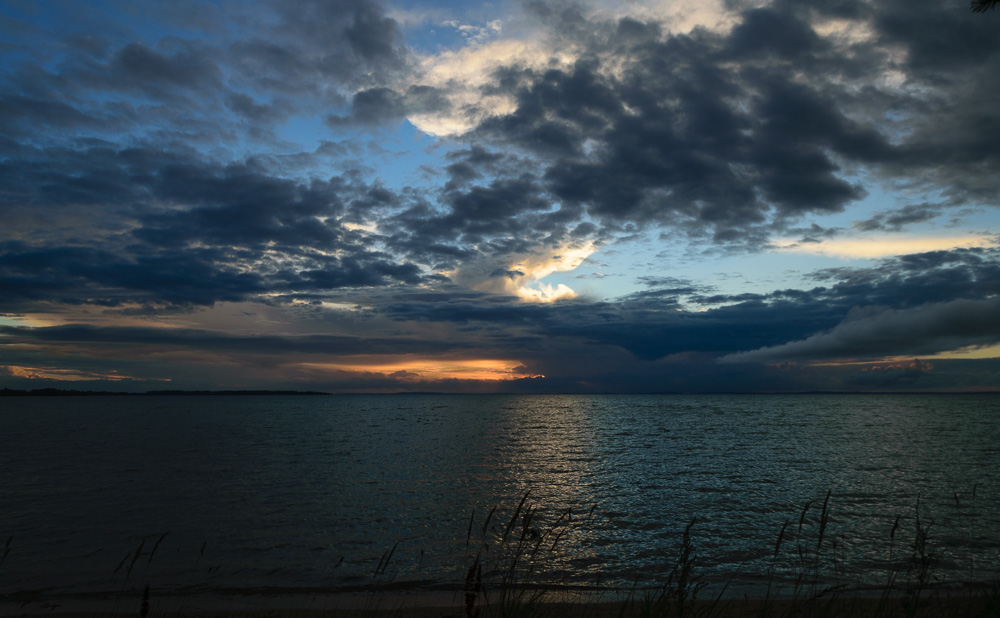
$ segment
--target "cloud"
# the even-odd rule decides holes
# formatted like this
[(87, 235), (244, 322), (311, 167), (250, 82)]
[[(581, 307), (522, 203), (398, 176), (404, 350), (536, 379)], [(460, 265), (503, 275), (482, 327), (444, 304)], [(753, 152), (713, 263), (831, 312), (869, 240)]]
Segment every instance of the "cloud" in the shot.
[[(973, 89), (981, 100), (991, 100), (983, 81), (949, 81), (923, 65), (908, 67), (902, 82), (885, 81), (885, 75), (902, 70), (897, 58), (924, 42), (904, 37), (897, 28), (916, 38), (922, 17), (909, 20), (906, 11), (849, 2), (832, 6), (777, 2), (733, 12), (732, 28), (666, 33), (657, 22), (587, 13), (576, 7), (536, 7), (537, 15), (558, 34), (532, 41), (532, 52), (500, 53), (501, 49), (520, 49), (516, 40), (495, 41), (491, 50), (476, 48), (426, 58), (427, 76), (438, 70), (449, 77), (433, 82), (447, 98), (474, 86), (481, 91), (475, 100), (451, 108), (471, 110), (464, 120), (449, 119), (454, 132), (531, 151), (541, 164), (543, 187), (553, 201), (583, 208), (607, 227), (635, 222), (676, 227), (721, 243), (761, 247), (769, 234), (804, 216), (837, 213), (867, 194), (863, 186), (852, 179), (852, 171), (863, 165), (877, 177), (912, 182), (917, 168), (934, 180), (916, 186), (944, 185), (953, 206), (969, 200), (996, 202), (986, 187), (997, 188), (989, 152), (980, 137), (996, 116), (973, 103)], [(935, 216), (931, 210), (908, 207), (860, 227), (891, 230)], [(950, 12), (949, 28), (964, 29), (989, 58), (987, 26)], [(923, 123), (931, 109), (956, 130), (948, 133)], [(953, 97), (967, 102), (968, 113), (946, 112), (941, 102)], [(460, 57), (469, 59), (458, 81), (451, 60)], [(968, 117), (979, 115), (980, 132), (973, 133)], [(928, 14), (938, 14), (944, 6), (927, 2)], [(969, 167), (974, 159), (985, 167)]]
[(874, 365), (867, 367), (852, 375), (848, 376), (845, 380), (849, 384), (872, 388), (893, 388), (902, 386), (911, 387), (919, 382), (934, 368), (932, 364), (918, 360), (914, 360), (908, 363), (895, 363), (883, 365)]
[(578, 294), (564, 283), (552, 285), (540, 281), (555, 272), (570, 272), (579, 267), (597, 248), (591, 240), (562, 246), (549, 246), (526, 253), (507, 253), (495, 257), (485, 256), (479, 261), (466, 262), (461, 268), (448, 274), (455, 283), (480, 291), (513, 296), (529, 301), (548, 302), (575, 298)]
[[(263, 294), (313, 292), (343, 287), (377, 286), (420, 282), (426, 274), (420, 267), (379, 250), (372, 232), (342, 221), (393, 199), (385, 191), (347, 176), (305, 182), (280, 176), (254, 162), (220, 165), (191, 152), (182, 153), (145, 148), (117, 149), (97, 147), (72, 153), (59, 149), (34, 150), (30, 157), (6, 159), (0, 174), (12, 181), (0, 201), (6, 209), (23, 210), (0, 243), (0, 277), (5, 284), (7, 304), (23, 299), (112, 305), (132, 302), (206, 305), (222, 300), (239, 300)], [(41, 207), (63, 227), (47, 225), (44, 217), (35, 218), (26, 207), (29, 202)]]
[[(183, 136), (182, 142), (235, 146), (246, 136), (273, 141), (275, 128), (297, 114), (310, 114), (345, 102), (355, 91), (384, 85), (404, 74), (411, 61), (397, 25), (375, 2), (265, 1), (230, 7), (226, 12), (205, 5), (172, 11), (172, 6), (141, 2), (141, 15), (175, 26), (183, 36), (166, 35), (137, 41), (134, 32), (113, 22), (114, 12), (101, 14), (102, 23), (89, 23), (95, 16), (69, 7), (52, 7), (52, 28), (38, 34), (26, 29), (13, 38), (20, 53), (11, 56), (3, 76), (0, 129), (6, 135), (44, 145), (69, 144), (80, 134), (125, 144), (140, 136), (162, 140), (169, 136)], [(73, 30), (89, 27), (94, 34), (83, 36)], [(53, 57), (35, 57), (42, 48)]]
[(406, 68), (407, 56), (402, 35), (395, 21), (386, 15), (379, 4), (365, 0), (358, 2), (325, 2), (317, 0), (293, 0), (263, 3), (263, 11), (252, 13), (246, 33), (230, 49), (231, 60), (240, 71), (238, 79), (257, 90), (284, 94), (295, 93), (321, 93), (326, 84), (353, 86), (365, 86)]
[(441, 24), (456, 29), (467, 42), (480, 43), (491, 37), (498, 35), (502, 29), (502, 24), (501, 20), (492, 20), (488, 22), (483, 26), (479, 26), (471, 24), (463, 24), (455, 20), (447, 20)]
[(120, 48), (114, 56), (101, 82), (106, 87), (136, 92), (158, 100), (170, 100), (180, 92), (188, 91), (192, 93), (209, 94), (222, 88), (222, 74), (218, 67), (201, 48), (188, 42), (170, 41), (175, 50), (159, 52), (137, 42), (129, 43)]
[[(447, 169), (448, 183), (439, 190), (387, 198), (393, 207), (370, 213), (397, 255), (442, 273), (481, 253), (520, 253), (565, 242), (582, 225), (594, 226), (586, 238), (603, 242), (638, 225), (673, 227), (722, 244), (758, 248), (802, 217), (838, 212), (865, 193), (851, 175), (852, 167), (865, 164), (885, 178), (921, 176), (913, 170), (952, 175), (953, 203), (989, 194), (997, 176), (968, 163), (992, 161), (985, 143), (931, 145), (943, 137), (977, 139), (966, 119), (944, 110), (928, 92), (965, 101), (981, 81), (941, 82), (939, 69), (925, 62), (907, 65), (909, 83), (922, 89), (872, 85), (875, 74), (900, 68), (889, 47), (920, 45), (910, 23), (866, 5), (771, 4), (717, 11), (726, 27), (669, 30), (653, 6), (597, 12), (571, 5), (533, 8), (534, 30), (503, 32), (506, 37), (418, 58), (406, 49), (398, 25), (375, 4), (301, 2), (248, 4), (224, 36), (131, 40), (117, 31), (98, 41), (72, 40), (81, 53), (55, 68), (25, 62), (8, 75), (9, 134), (20, 140), (31, 127), (55, 123), (62, 129), (45, 134), (51, 148), (14, 150), (8, 178), (30, 195), (48, 190), (56, 200), (150, 204), (148, 177), (157, 167), (108, 157), (95, 146), (72, 141), (81, 135), (153, 145), (180, 165), (160, 169), (178, 179), (186, 173), (196, 181), (184, 199), (195, 199), (196, 190), (222, 191), (226, 183), (206, 183), (184, 164), (202, 164), (181, 146), (239, 148), (245, 139), (272, 140), (283, 121), (322, 109), (336, 128), (409, 120), (429, 133), (463, 136)], [(161, 207), (141, 217), (143, 241), (175, 244), (184, 233), (223, 236), (221, 221), (239, 211), (244, 239), (280, 243), (299, 235), (311, 246), (345, 239), (326, 213), (307, 216), (301, 204), (279, 217), (249, 201), (213, 208), (193, 208), (181, 218)], [(863, 225), (893, 229), (932, 216), (910, 207)], [(925, 130), (923, 108), (963, 128), (936, 136)], [(195, 33), (211, 28), (208, 16), (186, 19), (175, 12), (163, 15)], [(968, 29), (977, 45), (991, 40), (983, 27), (949, 20), (949, 27)], [(157, 198), (178, 199), (180, 182), (153, 187)], [(270, 182), (261, 196), (281, 185), (276, 164)], [(988, 126), (991, 112), (977, 109), (970, 114)], [(971, 153), (960, 162), (941, 158), (953, 152)], [(500, 163), (472, 155), (476, 150), (501, 157)], [(125, 153), (127, 147), (105, 142), (104, 149)], [(136, 225), (121, 209), (119, 226)], [(868, 36), (841, 36), (865, 26)], [(399, 280), (416, 281), (413, 268)], [(61, 180), (57, 168), (75, 170)], [(299, 187), (311, 181), (299, 170)]]
[(236, 335), (198, 329), (137, 327), (97, 327), (84, 324), (69, 324), (49, 327), (22, 327), (0, 326), (0, 332), (6, 344), (29, 343), (64, 344), (90, 344), (99, 342), (111, 348), (126, 346), (137, 354), (144, 347), (150, 352), (163, 347), (196, 351), (261, 355), (293, 353), (337, 357), (357, 355), (398, 354), (416, 354), (433, 355), (448, 351), (468, 349), (469, 344), (417, 338), (374, 338), (323, 334), (291, 335)]
[(992, 345), (1000, 342), (1000, 299), (993, 298), (985, 300), (957, 300), (941, 303), (934, 303), (908, 309), (897, 310), (880, 307), (864, 307), (853, 309), (846, 319), (830, 331), (811, 336), (806, 339), (729, 355), (722, 358), (722, 362), (755, 362), (785, 360), (808, 360), (838, 358), (864, 358), (907, 355), (928, 355), (951, 350), (968, 345)]
[[(48, 380), (62, 382), (103, 381), (119, 382), (140, 380), (140, 378), (118, 374), (117, 372), (102, 373), (83, 371), (58, 367), (30, 367), (10, 365), (0, 366), (0, 374), (5, 374), (17, 378), (31, 380)], [(141, 378), (144, 380), (149, 378)]]
[(742, 12), (741, 19), (732, 30), (728, 38), (727, 52), (735, 57), (746, 58), (758, 58), (763, 56), (774, 55), (787, 60), (793, 60), (806, 55), (824, 52), (830, 44), (817, 34), (812, 25), (793, 12), (772, 7), (750, 8)]
[(334, 127), (355, 124), (369, 125), (395, 122), (414, 114), (436, 114), (447, 111), (451, 104), (445, 92), (438, 88), (424, 85), (412, 85), (403, 94), (384, 86), (359, 91), (353, 95), (351, 113), (347, 116), (330, 115), (327, 119), (327, 123)]
[(840, 166), (830, 152), (873, 159), (888, 158), (891, 147), (878, 132), (848, 119), (816, 88), (789, 82), (780, 74), (756, 70), (741, 73), (721, 61), (728, 41), (723, 37), (705, 32), (667, 37), (634, 37), (632, 22), (591, 24), (599, 38), (591, 39), (575, 63), (538, 69), (515, 65), (496, 72), (498, 89), (517, 103), (513, 111), (485, 119), (475, 131), (481, 137), (530, 149), (545, 163), (545, 188), (563, 204), (580, 204), (606, 224), (637, 221), (712, 231), (717, 240), (738, 240), (746, 230), (776, 218), (797, 216), (810, 212), (834, 212), (864, 195), (862, 190), (837, 176)]
[(492, 86), (495, 72), (510, 66), (545, 66), (552, 61), (551, 51), (530, 40), (516, 40), (508, 39), (467, 46), (457, 50), (450, 50), (420, 59), (413, 83), (435, 89), (447, 100), (448, 106), (440, 106), (434, 109), (415, 109), (408, 111), (408, 119), (418, 128), (428, 134), (442, 136), (463, 134), (493, 116), (511, 113), (515, 108), (515, 101), (510, 94)]
[[(636, 292), (610, 302), (575, 301), (548, 305), (517, 304), (507, 297), (469, 297), (457, 300), (445, 295), (425, 297), (412, 302), (390, 303), (374, 310), (400, 321), (417, 320), (480, 329), (501, 329), (524, 353), (536, 354), (547, 347), (576, 341), (598, 349), (615, 348), (628, 352), (635, 360), (654, 361), (679, 354), (693, 353), (749, 362), (772, 362), (777, 360), (839, 358), (838, 354), (872, 357), (927, 354), (968, 345), (988, 345), (997, 335), (988, 319), (1000, 290), (1000, 264), (996, 249), (975, 248), (925, 253), (886, 259), (871, 268), (835, 268), (817, 272), (814, 279), (824, 284), (810, 289), (779, 289), (767, 293), (707, 294), (710, 290), (671, 280), (653, 282), (667, 286)], [(506, 269), (481, 269), (482, 278), (492, 274), (498, 289), (511, 281)], [(983, 320), (964, 322), (970, 329), (962, 332), (962, 311), (973, 311)], [(855, 333), (841, 350), (835, 346), (845, 333)], [(856, 307), (882, 307), (863, 316)], [(706, 307), (704, 311), (688, 311), (690, 305)], [(556, 376), (549, 366), (537, 372)], [(814, 357), (806, 354), (817, 343)]]
[(884, 231), (899, 232), (912, 224), (929, 221), (940, 215), (942, 211), (941, 207), (924, 203), (920, 204), (910, 204), (892, 211), (878, 213), (869, 219), (855, 222), (854, 227), (862, 232), (875, 231)]
[[(685, 311), (682, 304), (703, 292), (683, 286), (647, 290), (612, 302), (524, 303), (510, 297), (470, 292), (460, 288), (406, 292), (375, 288), (361, 296), (351, 293), (339, 297), (365, 306), (350, 330), (400, 334), (383, 337), (330, 335), (307, 331), (300, 335), (244, 335), (186, 328), (97, 328), (81, 325), (30, 329), (7, 327), (0, 331), (6, 343), (58, 352), (69, 370), (99, 373), (114, 367), (113, 358), (130, 358), (129, 363), (154, 363), (138, 374), (182, 379), (182, 365), (166, 364), (170, 353), (213, 363), (219, 376), (231, 362), (246, 367), (268, 367), (284, 376), (297, 375), (312, 389), (324, 382), (349, 390), (352, 377), (356, 389), (432, 390), (473, 388), (472, 383), (416, 382), (413, 375), (389, 377), (400, 362), (418, 362), (462, 364), (462, 359), (489, 358), (515, 359), (525, 366), (524, 374), (547, 376), (526, 382), (505, 380), (503, 389), (576, 392), (649, 391), (699, 392), (781, 390), (835, 390), (869, 388), (940, 388), (989, 384), (991, 370), (984, 364), (975, 375), (956, 361), (934, 360), (935, 371), (922, 373), (917, 381), (883, 372), (881, 381), (861, 376), (857, 365), (829, 364), (845, 354), (882, 358), (889, 354), (923, 356), (928, 349), (997, 341), (995, 292), (1000, 288), (1000, 272), (991, 250), (967, 249), (893, 258), (872, 269), (839, 269), (823, 274), (833, 285), (806, 290), (781, 290), (744, 298), (714, 299), (724, 304), (704, 312)], [(983, 294), (979, 299), (927, 304), (923, 299), (957, 295)], [(850, 308), (867, 298), (896, 304), (863, 312)], [(58, 366), (15, 354), (8, 362), (21, 366)], [(99, 367), (72, 355), (85, 352), (105, 357)], [(721, 366), (715, 360), (748, 350), (758, 351)], [(780, 369), (775, 362), (797, 357), (805, 363)], [(836, 334), (841, 346), (831, 348), (828, 336)], [(365, 367), (396, 367), (393, 371), (368, 371)], [(495, 277), (519, 276), (506, 270), (493, 273)], [(816, 345), (816, 349), (791, 348), (804, 342)]]

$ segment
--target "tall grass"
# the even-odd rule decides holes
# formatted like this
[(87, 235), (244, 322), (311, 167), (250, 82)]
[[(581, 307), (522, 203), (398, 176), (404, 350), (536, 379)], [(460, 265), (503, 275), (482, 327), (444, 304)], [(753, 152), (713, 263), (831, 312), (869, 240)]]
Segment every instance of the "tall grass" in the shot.
[(549, 517), (536, 505), (529, 501), (529, 491), (523, 495), (506, 522), (493, 520), (499, 507), (491, 508), (478, 530), (478, 538), (474, 538), (475, 511), (471, 514), (466, 539), (466, 550), (473, 548), (463, 587), (464, 610), (466, 618), (531, 616), (543, 609), (543, 602), (554, 589), (550, 580), (542, 576), (546, 563), (551, 563), (564, 536), (579, 522), (570, 507)]
[[(637, 578), (630, 589), (617, 591), (618, 618), (721, 618), (729, 616), (748, 616), (906, 618), (947, 616), (1000, 617), (1000, 581), (980, 582), (978, 586), (959, 589), (943, 585), (935, 576), (939, 560), (933, 532), (935, 523), (924, 518), (918, 498), (908, 527), (902, 514), (886, 518), (885, 582), (879, 586), (849, 580), (839, 566), (838, 549), (843, 552), (844, 535), (837, 535), (832, 525), (836, 499), (831, 490), (820, 501), (808, 501), (798, 514), (797, 522), (789, 518), (779, 528), (759, 595), (746, 594), (742, 599), (725, 599), (725, 592), (732, 581), (748, 573), (732, 573), (712, 599), (697, 598), (709, 582), (699, 564), (695, 518), (685, 527), (665, 581), (657, 585)], [(505, 524), (493, 524), (492, 536), (488, 530), (497, 508), (489, 512), (482, 527), (479, 548), (472, 554), (464, 583), (464, 610), (466, 618), (536, 616), (552, 609), (548, 603), (559, 590), (538, 570), (545, 565), (547, 540), (558, 539), (567, 532), (573, 511), (567, 510), (543, 526), (537, 521), (538, 507), (528, 502), (529, 494), (524, 495)], [(473, 536), (474, 513), (467, 534), (467, 547)], [(583, 606), (562, 615), (584, 615)]]
[[(597, 506), (579, 513), (570, 508), (549, 510), (533, 501), (530, 490), (509, 507), (495, 506), (478, 517), (474, 509), (469, 518), (465, 538), (464, 581), (454, 583), (459, 592), (453, 607), (441, 615), (487, 618), (598, 616), (598, 603), (605, 603), (602, 616), (607, 616), (608, 604), (617, 618), (721, 618), (738, 616), (904, 618), (961, 616), (1000, 618), (1000, 581), (977, 581), (970, 577), (977, 574), (974, 562), (969, 563), (970, 586), (960, 588), (938, 579), (941, 551), (934, 521), (927, 518), (918, 498), (910, 516), (903, 513), (885, 516), (883, 574), (878, 585), (849, 580), (840, 567), (839, 551), (844, 551), (845, 536), (835, 531), (836, 498), (832, 491), (805, 505), (778, 528), (773, 547), (761, 552), (768, 557), (763, 573), (732, 572), (721, 584), (718, 572), (710, 575), (719, 588), (710, 599), (700, 598), (710, 582), (699, 551), (699, 519), (689, 520), (672, 555), (664, 556), (671, 566), (664, 581), (637, 577), (630, 588), (589, 587), (574, 603), (566, 604), (568, 557), (590, 523)], [(157, 616), (156, 586), (149, 572), (155, 556), (169, 533), (144, 538), (117, 563), (112, 579), (118, 590), (107, 598), (113, 604), (103, 615)], [(390, 593), (395, 589), (397, 543), (384, 553), (372, 573), (367, 598), (354, 614), (363, 618), (408, 614)], [(734, 580), (763, 574), (764, 584), (739, 599), (726, 598), (726, 591)], [(970, 543), (981, 542), (972, 511), (960, 512)], [(12, 536), (0, 551), (0, 567), (12, 551)], [(206, 549), (203, 543), (193, 570), (198, 571)], [(955, 493), (955, 508), (960, 510), (963, 503)], [(184, 614), (183, 597), (175, 615)], [(221, 566), (208, 568), (209, 575)]]

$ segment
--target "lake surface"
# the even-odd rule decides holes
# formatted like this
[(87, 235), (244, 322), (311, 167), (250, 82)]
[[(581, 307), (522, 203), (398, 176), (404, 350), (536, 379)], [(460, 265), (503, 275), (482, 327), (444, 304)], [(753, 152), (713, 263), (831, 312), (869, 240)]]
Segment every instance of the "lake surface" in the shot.
[[(532, 579), (558, 586), (626, 586), (663, 580), (674, 564), (688, 523), (698, 570), (707, 582), (739, 592), (769, 579), (785, 586), (807, 568), (825, 581), (878, 585), (886, 580), (889, 561), (911, 557), (918, 515), (935, 559), (933, 575), (940, 582), (997, 579), (1000, 570), (1000, 398), (986, 395), (502, 396), (401, 395), (397, 396), (219, 396), (0, 398), (0, 543), (12, 538), (0, 570), (0, 594), (39, 589), (72, 594), (128, 589), (148, 583), (161, 593), (221, 589), (354, 590), (381, 583), (425, 590), (457, 590), (481, 545), (487, 514), (498, 506), (484, 532), (488, 540), (503, 532), (523, 495), (536, 510), (532, 527), (543, 534), (563, 511), (573, 512), (541, 546)], [(483, 559), (488, 569), (504, 565), (503, 549), (493, 541)], [(827, 526), (816, 551), (824, 501), (829, 491)], [(782, 549), (775, 558), (776, 539), (787, 520)], [(395, 547), (385, 569), (379, 563)]]

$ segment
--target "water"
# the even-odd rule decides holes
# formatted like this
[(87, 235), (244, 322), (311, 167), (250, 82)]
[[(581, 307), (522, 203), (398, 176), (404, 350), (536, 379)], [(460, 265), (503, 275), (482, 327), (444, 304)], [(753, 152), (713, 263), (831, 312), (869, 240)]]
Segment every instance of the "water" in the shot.
[[(685, 526), (695, 518), (691, 532), (699, 571), (708, 582), (744, 591), (769, 578), (786, 586), (802, 570), (797, 549), (814, 552), (824, 498), (830, 492), (820, 574), (825, 580), (877, 585), (885, 580), (892, 525), (900, 517), (893, 545), (894, 560), (911, 555), (918, 510), (936, 558), (934, 576), (941, 582), (1000, 578), (1000, 399), (992, 396), (839, 395), (831, 396), (415, 396), (0, 398), (0, 543), (12, 536), (9, 553), (0, 566), (0, 593), (39, 589), (74, 594), (124, 589), (151, 581), (159, 592), (223, 589), (351, 590), (386, 582), (424, 590), (460, 588), (490, 508), (500, 505), (491, 523), (505, 525), (523, 494), (537, 508), (536, 527), (542, 531), (566, 508), (575, 514), (555, 550), (542, 552), (534, 578), (555, 585), (610, 586), (662, 580), (674, 565)], [(380, 559), (395, 546), (388, 570), (374, 578)], [(775, 540), (788, 520), (783, 550), (774, 558)], [(489, 560), (502, 560), (495, 544)]]

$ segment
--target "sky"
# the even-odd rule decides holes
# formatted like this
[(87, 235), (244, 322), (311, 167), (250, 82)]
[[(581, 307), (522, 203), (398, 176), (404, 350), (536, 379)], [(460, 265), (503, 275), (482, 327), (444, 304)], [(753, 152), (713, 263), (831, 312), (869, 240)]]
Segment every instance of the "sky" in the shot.
[(405, 391), (539, 393), (897, 391), (1000, 391), (1000, 12), (973, 14), (964, 0), (607, 0), (602, 2), (297, 0), (0, 0), (0, 388), (136, 391), (270, 389), (386, 393)]

